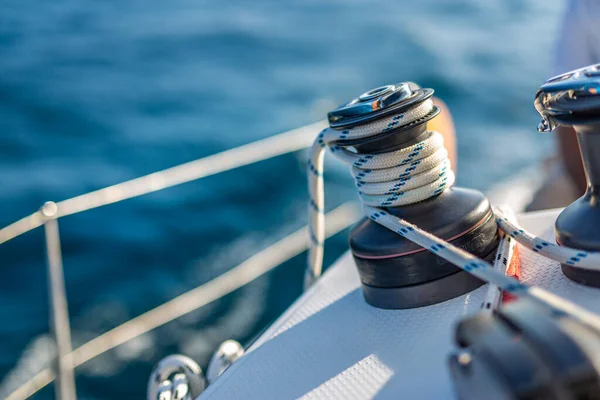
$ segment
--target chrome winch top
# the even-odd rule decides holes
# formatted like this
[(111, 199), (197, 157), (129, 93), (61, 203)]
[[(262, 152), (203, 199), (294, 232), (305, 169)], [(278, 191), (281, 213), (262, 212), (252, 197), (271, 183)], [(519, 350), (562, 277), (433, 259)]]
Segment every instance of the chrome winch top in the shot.
[(539, 132), (550, 132), (559, 125), (565, 125), (584, 124), (590, 122), (600, 122), (600, 64), (590, 66), (565, 73), (550, 79), (537, 91), (534, 103), (536, 110), (543, 117), (538, 127)]
[(368, 91), (362, 94), (358, 97), (340, 106), (328, 113), (328, 119), (329, 123), (332, 128), (341, 128), (365, 123), (382, 117), (391, 113), (402, 112), (432, 97), (434, 91), (431, 89), (422, 89), (412, 82), (403, 82), (394, 84), (382, 86)]

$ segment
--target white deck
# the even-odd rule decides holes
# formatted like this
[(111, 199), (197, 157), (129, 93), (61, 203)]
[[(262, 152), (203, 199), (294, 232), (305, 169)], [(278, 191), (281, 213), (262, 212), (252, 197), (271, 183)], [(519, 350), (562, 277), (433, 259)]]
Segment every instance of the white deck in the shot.
[[(201, 398), (220, 399), (289, 399), (302, 398), (353, 399), (414, 399), (435, 399), (455, 397), (447, 366), (447, 358), (453, 347), (454, 324), (464, 315), (479, 311), (486, 290), (485, 286), (461, 297), (432, 306), (408, 310), (381, 310), (368, 305), (363, 299), (355, 266), (350, 254), (346, 253), (324, 275), (317, 284), (306, 293), (260, 337), (250, 350), (204, 392)], [(600, 312), (600, 291), (573, 283), (563, 276), (558, 263), (551, 262), (530, 251), (521, 248), (522, 280), (529, 284), (543, 287), (595, 311)], [(559, 209), (520, 215), (519, 220), (524, 229), (553, 241), (553, 225)]]

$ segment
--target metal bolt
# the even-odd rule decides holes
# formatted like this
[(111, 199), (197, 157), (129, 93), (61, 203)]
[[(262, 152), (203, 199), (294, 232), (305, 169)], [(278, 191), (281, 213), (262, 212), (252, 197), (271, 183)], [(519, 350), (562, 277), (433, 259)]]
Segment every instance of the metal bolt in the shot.
[(58, 207), (56, 203), (52, 201), (45, 202), (41, 209), (41, 213), (46, 217), (50, 218), (55, 216), (56, 215), (58, 211)]
[(381, 96), (388, 93), (396, 90), (396, 87), (393, 85), (387, 85), (385, 86), (379, 87), (366, 92), (359, 96), (359, 100), (362, 101), (367, 101)]
[(472, 360), (472, 356), (469, 352), (465, 351), (463, 351), (457, 355), (457, 360), (460, 365), (464, 368), (468, 367), (471, 364)]

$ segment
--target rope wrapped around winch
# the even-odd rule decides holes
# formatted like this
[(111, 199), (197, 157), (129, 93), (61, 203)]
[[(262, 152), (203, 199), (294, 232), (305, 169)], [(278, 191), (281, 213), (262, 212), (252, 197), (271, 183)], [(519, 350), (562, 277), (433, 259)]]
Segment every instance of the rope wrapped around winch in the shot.
[[(352, 147), (352, 141), (368, 138), (408, 125), (431, 112), (434, 106), (430, 99), (406, 112), (381, 118), (372, 122), (340, 130), (327, 128), (320, 132), (312, 146), (308, 169), (310, 202), (309, 207), (309, 219), (310, 245), (305, 285), (310, 286), (321, 274), (323, 258), (324, 228), (324, 203), (323, 164), (325, 151), (329, 149), (332, 154), (350, 166), (357, 187), (365, 215), (381, 225), (403, 237), (435, 253), (465, 271), (486, 282), (497, 285), (503, 291), (521, 297), (527, 297), (561, 312), (569, 314), (600, 330), (600, 317), (542, 289), (529, 286), (493, 268), (491, 264), (387, 212), (385, 208), (416, 203), (437, 195), (454, 183), (455, 177), (440, 133), (429, 131), (426, 139), (401, 150), (377, 154), (361, 154)], [(600, 271), (600, 254), (560, 247), (526, 232), (503, 216), (498, 209), (494, 209), (499, 229), (525, 247), (557, 262)]]

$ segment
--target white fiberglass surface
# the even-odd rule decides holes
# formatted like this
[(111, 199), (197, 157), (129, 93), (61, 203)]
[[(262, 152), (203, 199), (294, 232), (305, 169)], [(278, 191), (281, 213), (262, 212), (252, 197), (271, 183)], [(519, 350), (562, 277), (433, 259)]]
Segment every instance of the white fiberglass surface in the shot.
[[(313, 398), (342, 399), (453, 398), (454, 392), (447, 366), (447, 358), (453, 348), (453, 335), (456, 322), (466, 315), (479, 311), (486, 290), (485, 286), (463, 296), (432, 306), (406, 310), (381, 310), (368, 305), (363, 299), (355, 266), (350, 254), (346, 253), (325, 274), (320, 281), (307, 292), (254, 343), (245, 356), (239, 360), (203, 394), (202, 398), (221, 399), (276, 399)], [(521, 247), (522, 278), (526, 283), (541, 286), (595, 311), (600, 311), (600, 291), (573, 283), (563, 276), (557, 263), (545, 259)], [(549, 240), (553, 238), (553, 224), (559, 210), (523, 214), (518, 218), (524, 228)]]

